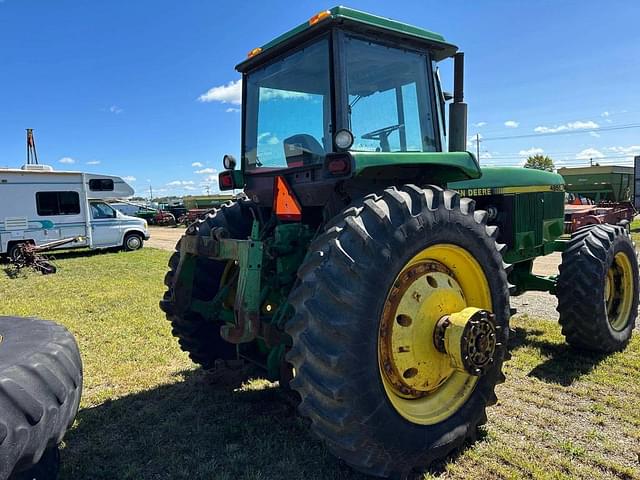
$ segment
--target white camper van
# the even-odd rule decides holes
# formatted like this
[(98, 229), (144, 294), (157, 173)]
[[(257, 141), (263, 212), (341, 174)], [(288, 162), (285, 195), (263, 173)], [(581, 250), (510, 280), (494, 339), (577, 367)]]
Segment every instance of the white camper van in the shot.
[(88, 247), (92, 249), (119, 247), (129, 250), (138, 250), (149, 237), (147, 222), (142, 219), (124, 215), (108, 205), (106, 199), (130, 197), (135, 192), (121, 177), (76, 172), (54, 171), (52, 167), (45, 165), (26, 165), (19, 169), (0, 168), (0, 254), (12, 255), (20, 243), (28, 242), (37, 245), (60, 239), (81, 236), (82, 241), (59, 248)]

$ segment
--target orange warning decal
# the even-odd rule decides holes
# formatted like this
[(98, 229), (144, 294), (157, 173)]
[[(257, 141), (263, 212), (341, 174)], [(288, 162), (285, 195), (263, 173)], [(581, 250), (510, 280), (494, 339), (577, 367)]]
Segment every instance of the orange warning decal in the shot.
[(274, 195), (274, 200), (273, 209), (277, 217), (282, 220), (296, 221), (300, 221), (302, 214), (300, 205), (295, 197), (294, 193), (286, 182), (284, 178), (280, 176), (275, 176)]

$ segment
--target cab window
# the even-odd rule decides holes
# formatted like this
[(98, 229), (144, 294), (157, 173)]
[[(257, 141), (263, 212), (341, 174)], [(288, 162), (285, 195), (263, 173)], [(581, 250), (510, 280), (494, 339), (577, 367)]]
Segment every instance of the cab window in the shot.
[(90, 204), (92, 217), (94, 219), (102, 219), (115, 218), (116, 214), (115, 210), (107, 204), (102, 202), (93, 202)]
[(349, 128), (354, 136), (354, 143), (351, 149), (357, 151), (400, 152), (420, 152), (435, 151), (437, 147), (434, 129), (434, 119), (427, 74), (428, 68), (428, 57), (424, 54), (392, 47), (348, 36), (345, 40), (345, 47), (347, 78)]
[(251, 73), (246, 76), (246, 107), (244, 157), (246, 168), (283, 168), (322, 163), (326, 152), (331, 152), (331, 101), (329, 71), (329, 40), (322, 39)]

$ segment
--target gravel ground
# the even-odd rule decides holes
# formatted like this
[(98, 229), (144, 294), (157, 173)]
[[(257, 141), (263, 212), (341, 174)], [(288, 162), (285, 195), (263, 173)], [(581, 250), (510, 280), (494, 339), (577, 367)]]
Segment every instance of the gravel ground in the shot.
[(529, 316), (534, 317), (551, 320), (558, 320), (558, 312), (556, 311), (557, 303), (556, 297), (545, 292), (529, 292), (517, 297), (511, 297), (511, 307), (517, 310), (517, 315), (526, 314)]
[(162, 250), (173, 251), (178, 240), (183, 235), (185, 230), (184, 227), (165, 227), (149, 226), (150, 234), (150, 239), (144, 245), (154, 248), (157, 248)]
[[(558, 320), (558, 312), (556, 311), (557, 303), (556, 297), (545, 292), (539, 292), (531, 291), (517, 297), (511, 297), (511, 307), (516, 309), (518, 314), (527, 314), (532, 317), (553, 320)], [(558, 266), (561, 260), (561, 253), (554, 253), (545, 257), (541, 257), (534, 262), (533, 272), (540, 275), (558, 275)]]

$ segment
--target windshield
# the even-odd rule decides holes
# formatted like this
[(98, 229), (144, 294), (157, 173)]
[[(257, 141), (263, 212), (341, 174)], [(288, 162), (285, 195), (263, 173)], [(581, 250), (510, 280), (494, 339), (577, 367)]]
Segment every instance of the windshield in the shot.
[(329, 44), (327, 39), (323, 39), (250, 74), (246, 77), (246, 116), (244, 154), (245, 166), (249, 169), (260, 167), (282, 168), (321, 163), (326, 153), (331, 151), (331, 106), (329, 72)]
[(411, 151), (433, 151), (437, 149), (427, 74), (427, 55), (386, 46), (346, 36), (346, 62), (349, 106), (349, 128), (354, 136), (355, 140), (351, 150), (360, 151), (402, 152)]

